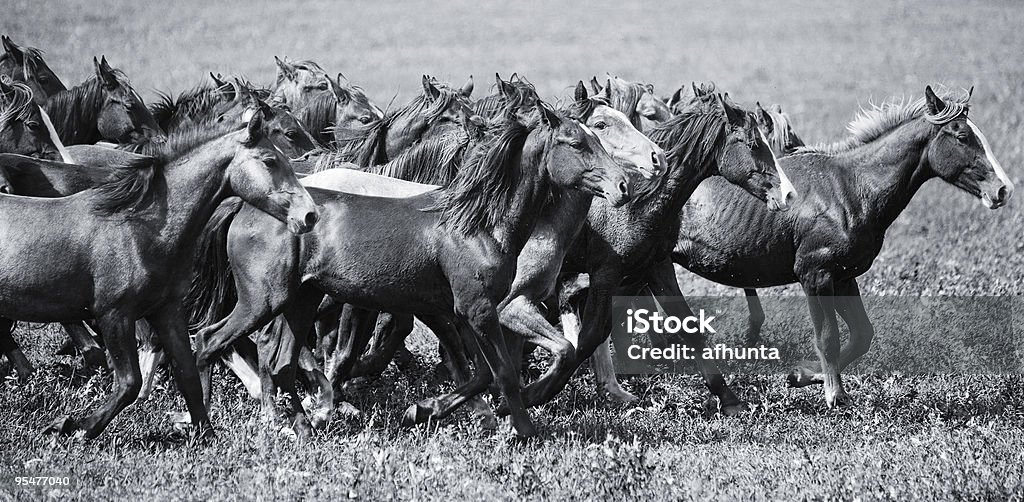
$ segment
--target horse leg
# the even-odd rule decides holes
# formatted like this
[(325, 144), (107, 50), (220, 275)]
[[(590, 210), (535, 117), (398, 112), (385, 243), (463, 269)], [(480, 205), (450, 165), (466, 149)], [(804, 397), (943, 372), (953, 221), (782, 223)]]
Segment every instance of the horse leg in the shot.
[(83, 321), (62, 323), (61, 325), (75, 346), (82, 355), (86, 367), (99, 368), (107, 366), (107, 360), (105, 351), (98, 344), (84, 323)]
[(317, 357), (322, 357), (322, 362), (325, 368), (332, 357), (337, 343), (338, 332), (342, 323), (341, 316), (346, 315), (346, 324), (350, 309), (345, 309), (345, 304), (329, 296), (325, 296), (317, 312), (317, 318), (315, 322)]
[(204, 401), (209, 409), (212, 392), (212, 364), (216, 358), (220, 357), (234, 341), (248, 335), (268, 323), (276, 314), (269, 304), (251, 305), (240, 297), (232, 311), (226, 318), (201, 330), (195, 335), (196, 358), (204, 393)]
[(34, 367), (27, 358), (13, 337), (13, 333), (14, 321), (6, 318), (0, 318), (0, 352), (7, 356), (8, 359), (18, 374), (19, 380), (23, 381), (27, 381), (35, 371)]
[(865, 354), (869, 350), (874, 334), (874, 329), (864, 307), (858, 286), (854, 279), (837, 284), (837, 311), (849, 327), (850, 331), (850, 336), (847, 344), (842, 347), (839, 358), (839, 371), (843, 371), (848, 366)]
[[(591, 274), (590, 281), (590, 289), (586, 296), (586, 303), (578, 341), (575, 351), (562, 357), (555, 356), (544, 374), (525, 389), (523, 395), (526, 406), (534, 406), (548, 402), (562, 389), (582, 362), (592, 354), (599, 344), (607, 340), (611, 322), (611, 298), (619, 288), (622, 276), (619, 266), (612, 264), (606, 264)], [(499, 414), (506, 410), (499, 407)]]
[(258, 352), (255, 344), (247, 335), (237, 339), (228, 350), (227, 354), (221, 357), (221, 361), (239, 378), (249, 395), (255, 399), (260, 399), (262, 395), (261, 385), (257, 369), (258, 363)]
[[(310, 284), (301, 286), (290, 302), (283, 306), (282, 312), (271, 329), (262, 331), (257, 339), (260, 361), (260, 370), (267, 375), (277, 389), (284, 394), (284, 416), (290, 420), (290, 425), (299, 438), (303, 439), (311, 435), (311, 426), (304, 411), (296, 389), (296, 372), (299, 366), (301, 349), (305, 344), (315, 321), (316, 311), (323, 297), (323, 293)], [(268, 399), (273, 400), (274, 393), (264, 387), (263, 395), (265, 407)], [(263, 377), (262, 381), (266, 382), (267, 378)]]
[(815, 348), (821, 364), (819, 374), (810, 368), (800, 367), (790, 374), (786, 382), (793, 387), (802, 387), (820, 381), (824, 383), (826, 404), (831, 408), (848, 404), (849, 398), (842, 386), (840, 371), (840, 336), (836, 317), (837, 305), (835, 294), (836, 288), (830, 273), (819, 271), (801, 279), (806, 294), (815, 334)]
[(161, 345), (154, 340), (154, 331), (151, 323), (141, 319), (136, 322), (136, 337), (139, 343), (138, 349), (141, 375), (143, 384), (137, 401), (147, 400), (150, 396), (156, 380), (156, 369), (165, 362), (166, 358)]
[[(405, 349), (404, 342), (414, 328), (413, 316), (381, 313), (378, 318), (371, 345), (355, 364), (350, 374), (350, 378), (378, 375), (384, 371), (391, 360), (396, 359), (397, 355), (401, 349)], [(402, 370), (408, 369), (408, 364), (402, 364), (396, 360)], [(413, 360), (410, 353), (409, 361)], [(408, 354), (407, 350), (403, 351)]]
[(499, 315), (500, 322), (509, 334), (518, 334), (518, 336), (511, 336), (507, 339), (517, 347), (509, 352), (514, 361), (522, 361), (522, 348), (525, 342), (541, 347), (550, 353), (553, 360), (567, 360), (572, 358), (575, 350), (569, 339), (548, 322), (547, 318), (537, 305), (524, 296), (518, 296), (507, 303)]
[[(703, 333), (683, 334), (686, 345), (693, 348), (698, 358), (697, 362), (706, 386), (719, 400), (722, 415), (733, 416), (748, 410), (748, 406), (733, 393), (726, 383), (717, 364), (712, 361), (702, 358), (706, 341)], [(678, 309), (669, 314), (683, 318), (694, 315), (692, 311), (686, 302), (678, 285), (673, 265), (669, 259), (657, 265), (649, 276), (649, 285), (652, 293), (657, 296), (678, 298), (680, 302), (669, 304), (673, 306), (678, 305)]]
[(760, 337), (761, 329), (765, 320), (765, 314), (757, 293), (756, 289), (746, 288), (744, 292), (748, 307), (749, 312), (748, 325), (745, 341), (745, 347), (753, 347), (760, 342)]
[[(316, 387), (315, 392), (313, 388), (308, 389), (308, 396), (303, 402), (303, 407), (309, 416), (313, 428), (321, 428), (329, 422), (335, 412), (335, 408), (332, 384), (317, 364), (312, 351), (308, 345), (304, 344), (299, 347), (298, 367), (304, 376), (309, 385)], [(350, 405), (345, 408), (345, 414), (351, 416), (358, 416), (360, 412), (354, 407)]]
[(192, 423), (196, 428), (197, 436), (212, 435), (213, 431), (203, 397), (203, 393), (195, 358), (190, 347), (188, 331), (182, 306), (178, 301), (172, 301), (154, 313), (145, 318), (146, 323), (138, 323), (137, 327), (146, 324), (155, 332), (162, 345), (170, 357), (172, 374), (178, 389), (185, 401)]
[(351, 371), (356, 361), (364, 351), (372, 335), (376, 321), (377, 311), (346, 305), (346, 310), (349, 310), (349, 329), (345, 330), (343, 325), (338, 334), (338, 342), (328, 366), (327, 377), (331, 382), (335, 393), (335, 399), (343, 399), (343, 384), (350, 379)]
[[(456, 326), (447, 318), (440, 316), (420, 316), (421, 321), (434, 333), (439, 342), (439, 348), (448, 354), (445, 363), (455, 383), (459, 385), (467, 383), (471, 380), (471, 372), (469, 362), (466, 356), (466, 348)], [(484, 429), (494, 430), (497, 426), (497, 420), (489, 406), (478, 396), (474, 396), (468, 400), (468, 406), (472, 409), (472, 413)]]
[(88, 439), (96, 438), (116, 415), (136, 399), (141, 389), (141, 377), (136, 346), (134, 320), (118, 312), (109, 312), (98, 318), (107, 351), (110, 355), (114, 377), (113, 391), (110, 397), (96, 412), (80, 421), (74, 420), (67, 416), (56, 419), (45, 431), (68, 435), (83, 436)]

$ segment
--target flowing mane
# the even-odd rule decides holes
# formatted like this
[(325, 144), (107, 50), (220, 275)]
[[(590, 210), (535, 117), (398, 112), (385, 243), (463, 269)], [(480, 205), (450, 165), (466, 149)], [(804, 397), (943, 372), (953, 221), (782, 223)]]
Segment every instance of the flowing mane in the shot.
[(6, 86), (10, 87), (10, 92), (4, 93), (0, 91), (0, 130), (4, 129), (14, 122), (27, 120), (31, 115), (33, 103), (33, 92), (26, 84), (19, 82), (15, 82), (9, 81), (6, 77), (2, 77)]
[[(71, 143), (74, 135), (86, 130), (82, 124), (96, 124), (96, 115), (99, 110), (98, 104), (104, 97), (103, 85), (97, 77), (93, 76), (79, 85), (48, 97), (45, 105), (45, 109), (57, 131), (65, 135), (71, 135), (72, 138), (60, 137), (64, 143)], [(131, 94), (137, 94), (124, 73), (118, 69), (111, 69), (110, 72), (118, 84)]]
[(854, 119), (847, 127), (851, 137), (835, 142), (798, 148), (794, 155), (811, 154), (838, 155), (879, 139), (898, 127), (912, 120), (923, 117), (929, 122), (936, 125), (943, 125), (967, 113), (969, 109), (967, 102), (968, 94), (964, 92), (955, 97), (952, 92), (944, 91), (939, 96), (947, 106), (939, 115), (928, 114), (925, 98), (911, 99), (892, 97), (878, 105), (871, 104), (869, 108), (861, 108)]
[(634, 127), (641, 130), (641, 118), (637, 109), (641, 98), (647, 91), (643, 84), (628, 81), (615, 77), (608, 77), (611, 84), (610, 101), (609, 105), (613, 108), (625, 114)]
[(222, 137), (226, 134), (242, 128), (242, 124), (227, 125), (216, 127), (200, 124), (193, 124), (175, 131), (168, 135), (165, 143), (147, 143), (134, 149), (141, 156), (116, 167), (103, 183), (90, 190), (93, 199), (91, 208), (95, 213), (106, 216), (126, 212), (130, 213), (144, 209), (152, 200), (157, 170), (162, 169), (171, 162), (214, 140)]
[(647, 133), (648, 137), (664, 149), (668, 163), (667, 172), (658, 178), (642, 184), (637, 190), (637, 199), (642, 199), (656, 192), (655, 188), (665, 181), (672, 177), (671, 172), (685, 166), (705, 166), (716, 162), (725, 144), (727, 129), (727, 120), (722, 111), (716, 108), (712, 110), (702, 106), (693, 106), (655, 127)]
[(500, 92), (486, 96), (477, 101), (473, 107), (476, 114), (488, 119), (501, 116), (509, 109), (519, 108), (537, 100), (537, 96), (535, 87), (523, 78), (514, 75), (509, 82), (510, 85), (511, 95), (506, 95)]
[(798, 148), (803, 146), (802, 140), (790, 133), (792, 132), (789, 115), (781, 111), (781, 108), (777, 109), (773, 106), (763, 110), (768, 116), (772, 123), (772, 131), (766, 136), (773, 151), (778, 152), (782, 155), (790, 149), (794, 147)]
[(312, 171), (314, 173), (334, 168), (349, 168), (418, 183), (442, 185), (448, 184), (455, 178), (470, 142), (470, 135), (460, 130), (429, 139), (415, 145), (387, 163), (368, 166), (360, 166), (345, 160), (345, 156), (336, 152), (327, 152), (321, 155)]
[(494, 229), (502, 222), (511, 209), (514, 194), (521, 177), (521, 155), (527, 138), (531, 130), (517, 121), (506, 119), (489, 126), (482, 141), (471, 149), (455, 178), (443, 191), (439, 200), (428, 211), (441, 210), (441, 223), (453, 231), (466, 235)]
[[(285, 58), (284, 62), (298, 70), (305, 70), (314, 73), (325, 75), (327, 74), (319, 64), (311, 60), (302, 60), (293, 62)], [(287, 78), (283, 73), (278, 72), (275, 83), (275, 87), (281, 85)]]

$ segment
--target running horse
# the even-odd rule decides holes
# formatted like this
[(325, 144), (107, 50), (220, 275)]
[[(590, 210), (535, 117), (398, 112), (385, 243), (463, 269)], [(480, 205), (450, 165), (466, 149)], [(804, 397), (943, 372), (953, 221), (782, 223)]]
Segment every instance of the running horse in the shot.
[(124, 144), (148, 140), (159, 140), (164, 134), (122, 71), (111, 68), (104, 57), (100, 60), (93, 59), (96, 76), (75, 87), (55, 94), (47, 99), (44, 108), (49, 115), (61, 140), (65, 145), (88, 144), (104, 141)]
[(81, 420), (61, 416), (46, 430), (94, 439), (115, 416), (135, 400), (141, 385), (134, 327), (136, 319), (147, 319), (174, 360), (174, 375), (194, 423), (205, 433), (210, 427), (181, 306), (190, 276), (188, 269), (200, 231), (220, 201), (234, 194), (285, 223), (289, 232), (307, 232), (317, 220), (317, 209), (284, 158), (262, 134), (261, 117), (257, 114), (245, 129), (225, 135), (219, 130), (192, 130), (176, 135), (152, 156), (121, 167), (101, 186), (67, 197), (52, 199), (0, 195), (0, 285), (0, 324), (7, 339), (14, 319), (41, 322), (65, 322), (96, 318), (114, 369), (113, 394), (97, 411)]
[[(512, 423), (519, 436), (534, 436), (536, 431), (520, 400), (516, 364), (510, 359), (495, 307), (506, 293), (514, 277), (516, 258), (534, 229), (539, 208), (550, 195), (577, 186), (618, 205), (629, 199), (626, 172), (603, 150), (598, 139), (584, 127), (542, 106), (540, 120), (531, 128), (508, 118), (489, 127), (484, 140), (475, 146), (449, 187), (406, 198), (371, 197), (312, 189), (314, 196), (321, 204), (323, 219), (313, 232), (297, 240), (283, 234), (276, 224), (243, 207), (233, 219), (227, 232), (227, 248), (238, 298), (232, 314), (197, 334), (199, 366), (204, 368), (230, 343), (283, 314), (288, 329), (279, 330), (276, 339), (259, 339), (264, 408), (272, 408), (274, 384), (290, 397), (286, 410), (297, 433), (305, 435), (309, 427), (293, 387), (299, 352), (324, 295), (372, 309), (454, 322), (466, 342), (474, 344), (487, 364), (476, 375), (495, 373), (500, 389), (512, 408)], [(483, 389), (460, 386), (453, 397), (435, 401), (437, 407), (426, 412), (440, 418)], [(405, 421), (420, 421), (423, 405), (412, 405)], [(222, 278), (223, 270), (211, 270), (204, 273)], [(265, 367), (276, 356), (280, 358), (274, 368)]]
[[(868, 270), (882, 248), (886, 231), (925, 182), (936, 177), (978, 198), (986, 208), (995, 209), (1006, 205), (1015, 187), (995, 157), (986, 137), (968, 113), (970, 95), (938, 97), (929, 85), (922, 99), (911, 101), (891, 101), (861, 113), (849, 126), (852, 136), (833, 145), (800, 148), (793, 154), (779, 159), (780, 164), (792, 177), (801, 197), (787, 213), (770, 213), (749, 197), (725, 183), (709, 178), (680, 211), (682, 223), (672, 255), (674, 262), (714, 282), (746, 289), (753, 302), (748, 343), (756, 343), (763, 314), (753, 288), (800, 283), (806, 295), (814, 329), (814, 342), (821, 367), (798, 367), (788, 377), (788, 385), (796, 387), (823, 383), (826, 403), (831, 408), (848, 402), (840, 372), (868, 351), (874, 332), (860, 296), (857, 278)], [(836, 315), (848, 324), (851, 338), (841, 346)]]

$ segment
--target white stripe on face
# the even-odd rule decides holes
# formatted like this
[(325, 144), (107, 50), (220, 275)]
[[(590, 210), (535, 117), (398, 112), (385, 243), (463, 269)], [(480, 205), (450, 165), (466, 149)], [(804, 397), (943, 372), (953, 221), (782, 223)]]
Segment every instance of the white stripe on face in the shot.
[(61, 157), (63, 162), (70, 164), (75, 162), (61, 141), (47, 113), (42, 107), (38, 107), (41, 117), (50, 137), (51, 141), (57, 149)]
[(1003, 183), (1006, 187), (1007, 191), (1007, 199), (1013, 193), (1014, 185), (1007, 175), (999, 162), (995, 158), (986, 137), (970, 118), (966, 118), (966, 122), (973, 132), (978, 138), (984, 150), (987, 160), (993, 168), (996, 175)]
[(790, 194), (796, 196), (796, 190), (787, 176), (779, 165), (775, 154), (760, 128), (758, 130), (761, 139), (770, 152), (780, 180), (781, 203), (784, 204), (786, 203)]

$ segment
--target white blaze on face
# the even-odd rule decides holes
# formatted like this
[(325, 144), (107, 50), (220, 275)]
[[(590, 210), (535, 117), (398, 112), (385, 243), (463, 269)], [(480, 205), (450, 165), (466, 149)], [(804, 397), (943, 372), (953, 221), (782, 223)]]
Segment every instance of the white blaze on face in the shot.
[(54, 144), (60, 155), (63, 162), (70, 164), (75, 162), (61, 141), (47, 113), (42, 107), (38, 107), (42, 120), (47, 130), (52, 143)]
[(247, 108), (241, 116), (241, 124), (248, 124), (256, 112), (256, 108)]
[(771, 150), (770, 145), (765, 137), (763, 132), (757, 129), (761, 139), (770, 152), (780, 180), (780, 185), (781, 199), (780, 203), (784, 208), (790, 195), (796, 196), (796, 192), (795, 188), (779, 164), (774, 152)]
[(992, 167), (998, 178), (1006, 187), (1006, 198), (1009, 199), (1014, 189), (1014, 185), (1007, 175), (1000, 163), (996, 159), (993, 154), (987, 139), (981, 131), (971, 119), (967, 117), (966, 122), (982, 144), (987, 160)]
[[(644, 148), (637, 147), (629, 148), (625, 145), (611, 145), (601, 136), (594, 133), (604, 148), (613, 158), (627, 162), (632, 165), (643, 178), (650, 179), (654, 176), (655, 170), (651, 157), (639, 154)], [(608, 122), (617, 122), (627, 125), (621, 129), (626, 129), (626, 134), (632, 135), (635, 141), (648, 143), (649, 147), (653, 150), (655, 146), (648, 138), (632, 126), (625, 114), (615, 109), (605, 105), (598, 105), (594, 112), (594, 116), (599, 113)], [(585, 124), (581, 124), (586, 131), (591, 131)]]

